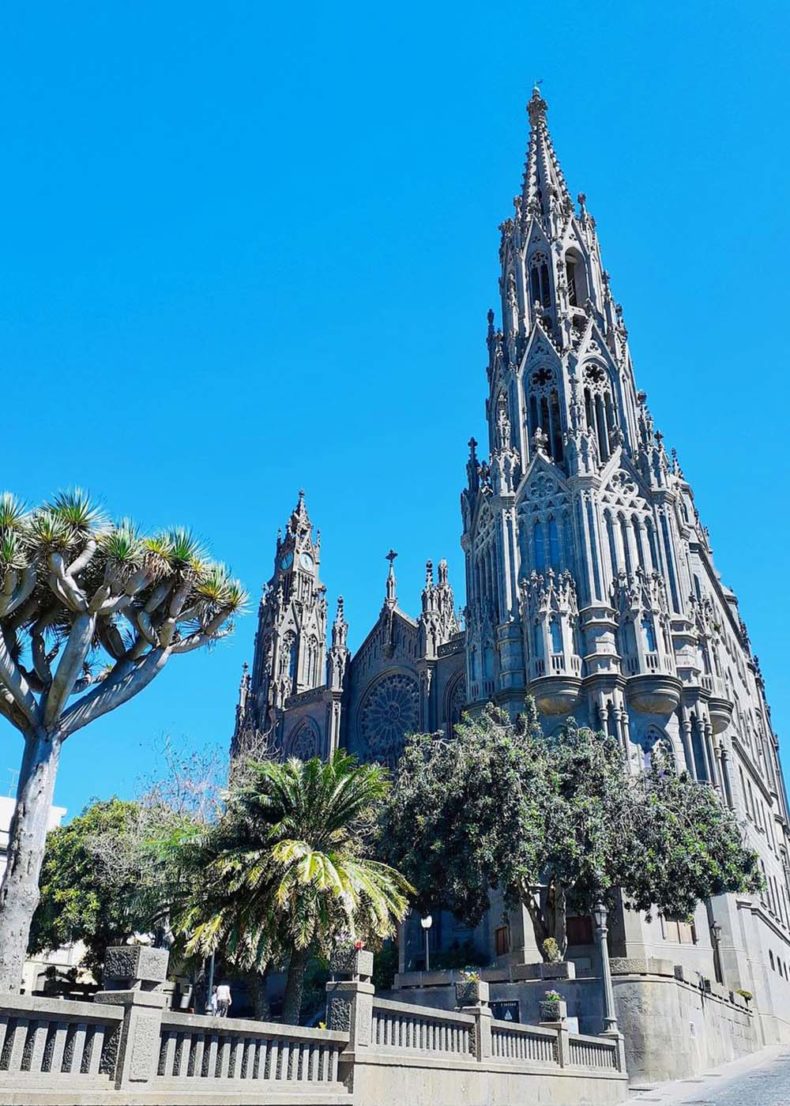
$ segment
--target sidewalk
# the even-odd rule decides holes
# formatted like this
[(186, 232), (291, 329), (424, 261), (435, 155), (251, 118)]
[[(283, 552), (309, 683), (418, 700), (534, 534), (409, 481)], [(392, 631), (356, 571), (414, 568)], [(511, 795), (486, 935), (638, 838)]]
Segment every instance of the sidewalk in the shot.
[(624, 1106), (651, 1103), (673, 1106), (693, 1103), (697, 1106), (726, 1106), (743, 1103), (753, 1106), (790, 1106), (790, 1050), (785, 1045), (770, 1047), (696, 1077), (654, 1085), (633, 1086), (631, 1094)]

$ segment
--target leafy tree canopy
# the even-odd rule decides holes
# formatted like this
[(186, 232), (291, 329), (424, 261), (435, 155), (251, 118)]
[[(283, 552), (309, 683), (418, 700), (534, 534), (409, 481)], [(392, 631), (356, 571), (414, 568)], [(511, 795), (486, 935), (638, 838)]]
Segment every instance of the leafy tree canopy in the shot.
[(327, 763), (320, 760), (250, 763), (229, 792), (226, 812), (216, 825), (198, 840), (179, 846), (176, 857), (186, 874), (183, 884), (188, 889), (174, 916), (176, 929), (189, 938), (187, 950), (204, 955), (220, 947), (227, 960), (241, 968), (264, 970), (272, 964), (289, 962), (284, 1018), (298, 1022), (305, 968), (310, 954), (329, 955), (335, 939), (344, 932), (374, 946), (390, 935), (407, 910), (408, 883), (391, 867), (371, 857), (371, 837), (375, 819), (388, 788), (385, 771), (375, 765), (358, 765), (354, 758), (339, 750)]
[(131, 802), (118, 799), (94, 802), (68, 824), (48, 833), (40, 886), (40, 899), (31, 930), (31, 951), (39, 951), (82, 940), (87, 947), (85, 965), (98, 972), (108, 945), (124, 941), (135, 932), (150, 934), (167, 930), (169, 906), (176, 893), (180, 873), (172, 861), (173, 843), (192, 836), (218, 816), (221, 763), (218, 753), (181, 754), (167, 740), (164, 744), (162, 774), (147, 780), (139, 798)]
[(620, 745), (607, 735), (579, 727), (570, 718), (557, 739), (543, 738), (531, 701), (523, 716), (514, 723), (500, 710), (490, 705), (477, 717), (465, 716), (451, 741), (438, 734), (412, 737), (401, 760), (396, 783), (385, 805), (380, 834), (381, 853), (415, 885), (422, 910), (444, 905), (473, 926), (483, 916), (491, 889), (501, 885), (509, 901), (527, 906), (541, 953), (548, 938), (554, 938), (563, 954), (567, 946), (565, 920), (568, 906), (586, 913), (597, 898), (620, 887), (635, 907), (647, 910), (654, 906), (671, 916), (689, 916), (698, 900), (725, 891), (750, 891), (760, 886), (756, 854), (743, 847), (740, 827), (712, 789), (657, 765), (648, 773), (630, 776)]

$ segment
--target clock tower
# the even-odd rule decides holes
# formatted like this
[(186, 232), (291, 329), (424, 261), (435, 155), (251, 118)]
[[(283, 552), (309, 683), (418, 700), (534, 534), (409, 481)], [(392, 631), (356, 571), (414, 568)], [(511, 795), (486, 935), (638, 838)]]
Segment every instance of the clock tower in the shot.
[(278, 534), (273, 575), (264, 588), (260, 604), (253, 665), (246, 694), (246, 710), (251, 711), (260, 732), (273, 731), (287, 700), (293, 696), (322, 686), (325, 682), (326, 590), (319, 580), (320, 550), (320, 533), (315, 533), (304, 503), (304, 493), (300, 490), (297, 504), (288, 521), (284, 535)]

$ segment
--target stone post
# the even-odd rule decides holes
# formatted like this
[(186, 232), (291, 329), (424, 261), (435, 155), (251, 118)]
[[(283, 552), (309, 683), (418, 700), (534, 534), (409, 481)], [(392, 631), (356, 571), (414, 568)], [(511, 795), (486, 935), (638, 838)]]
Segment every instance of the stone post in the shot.
[(162, 1012), (167, 1002), (167, 995), (158, 989), (167, 977), (168, 950), (141, 946), (120, 946), (107, 949), (104, 968), (104, 989), (94, 996), (96, 1002), (123, 1006), (124, 1016), (120, 1029), (115, 1075), (115, 1086), (119, 1089), (142, 1089), (156, 1077), (160, 1050)]
[(370, 1046), (371, 1040), (374, 986), (371, 981), (373, 966), (373, 953), (365, 949), (346, 951), (337, 949), (330, 960), (330, 972), (341, 979), (331, 979), (327, 984), (326, 1023), (330, 1030), (345, 1031), (349, 1032), (349, 1043), (346, 1052), (353, 1053)]
[(478, 980), (473, 982), (456, 983), (456, 993), (462, 1014), (470, 1014), (475, 1018), (473, 1043), (475, 1058), (479, 1063), (492, 1057), (492, 1013), (489, 1003), (489, 985), (486, 981)]
[(557, 1025), (557, 1058), (560, 1067), (564, 1068), (570, 1065), (571, 1061), (570, 1050), (570, 1035), (567, 1023), (564, 1020)]

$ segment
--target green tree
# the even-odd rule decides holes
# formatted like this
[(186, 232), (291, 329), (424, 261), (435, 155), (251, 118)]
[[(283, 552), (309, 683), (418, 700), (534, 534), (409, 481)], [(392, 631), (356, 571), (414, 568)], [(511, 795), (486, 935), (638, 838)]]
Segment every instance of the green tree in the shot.
[(452, 740), (440, 736), (418, 735), (408, 743), (382, 817), (380, 841), (381, 854), (416, 886), (420, 907), (446, 906), (472, 925), (480, 921), (493, 887), (502, 887), (509, 901), (526, 906), (541, 954), (548, 959), (547, 939), (553, 938), (563, 956), (567, 947), (566, 920), (568, 906), (585, 913), (600, 896), (621, 888), (634, 906), (686, 917), (700, 899), (726, 891), (751, 891), (760, 886), (756, 855), (743, 846), (740, 826), (712, 789), (657, 765), (649, 774), (630, 775), (618, 742), (568, 721), (557, 740), (542, 737), (533, 704), (528, 703), (524, 717), (513, 724), (503, 712), (490, 705), (477, 718), (465, 717)]
[(370, 857), (372, 829), (388, 786), (385, 772), (376, 765), (358, 765), (354, 758), (339, 750), (327, 763), (320, 760), (252, 763), (229, 793), (226, 814), (202, 840), (179, 847), (187, 885), (193, 873), (200, 873), (200, 883), (174, 914), (176, 929), (189, 936), (188, 951), (205, 955), (217, 949), (236, 967), (264, 972), (272, 965), (288, 964), (283, 1020), (298, 1024), (306, 966), (311, 955), (330, 955), (334, 939), (344, 931), (372, 945), (391, 935), (406, 912), (409, 885), (393, 868)]
[(34, 951), (56, 948), (65, 943), (83, 941), (87, 948), (85, 963), (95, 974), (100, 970), (107, 945), (125, 941), (133, 932), (163, 933), (167, 930), (171, 903), (176, 894), (180, 871), (173, 865), (172, 850), (162, 843), (194, 835), (219, 816), (219, 778), (224, 769), (215, 750), (188, 754), (178, 751), (167, 738), (162, 748), (160, 774), (147, 780), (139, 797), (133, 801), (111, 800), (94, 802), (67, 825), (49, 832), (40, 879), (40, 898), (31, 929), (30, 948)]
[(57, 769), (63, 743), (79, 730), (137, 695), (160, 673), (171, 657), (213, 642), (232, 628), (231, 617), (245, 605), (245, 592), (222, 565), (207, 560), (196, 539), (182, 529), (145, 538), (129, 520), (115, 524), (106, 520), (83, 492), (63, 494), (30, 512), (8, 493), (0, 494), (0, 714), (22, 734), (24, 741), (14, 818), (11, 826), (7, 868), (0, 891), (0, 990), (13, 991), (19, 987), (32, 918), (38, 901), (38, 884)]
[[(139, 834), (141, 811), (138, 803), (114, 799), (93, 803), (67, 825), (49, 832), (40, 881), (40, 900), (31, 926), (30, 947), (33, 951), (56, 948), (80, 940), (87, 944), (86, 964), (94, 973), (100, 970), (107, 946), (123, 941), (135, 931), (148, 931), (155, 922), (161, 900), (152, 883), (152, 872), (139, 855)], [(114, 852), (111, 863), (107, 863), (109, 844)]]

